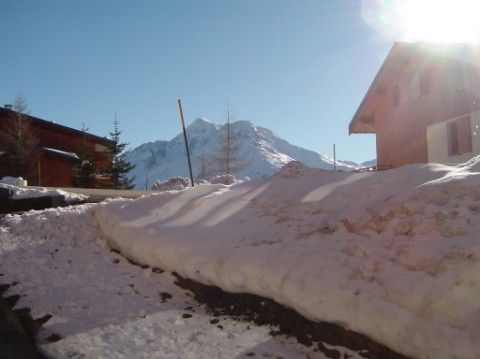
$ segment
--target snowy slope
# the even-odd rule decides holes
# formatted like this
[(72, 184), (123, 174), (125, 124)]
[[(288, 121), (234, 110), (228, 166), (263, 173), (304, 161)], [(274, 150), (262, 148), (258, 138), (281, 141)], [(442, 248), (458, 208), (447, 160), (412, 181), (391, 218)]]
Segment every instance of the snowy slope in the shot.
[(218, 286), (227, 291), (252, 293), (271, 298), (298, 311), (309, 319), (339, 323), (345, 327), (364, 334), (400, 352), (415, 358), (480, 358), (480, 220), (480, 156), (464, 164), (453, 166), (435, 164), (411, 165), (392, 170), (374, 173), (358, 173), (323, 171), (307, 168), (296, 162), (288, 164), (277, 174), (265, 181), (245, 183), (231, 186), (217, 185), (203, 185), (177, 192), (160, 193), (134, 201), (120, 201), (96, 207), (95, 214), (98, 224), (113, 246), (135, 261), (178, 273), (201, 283)]
[[(312, 168), (333, 169), (333, 159), (327, 156), (295, 146), (280, 138), (271, 131), (247, 121), (237, 121), (232, 124), (233, 131), (239, 134), (243, 139), (243, 147), (241, 153), (245, 156), (247, 165), (241, 173), (235, 174), (237, 178), (261, 179), (270, 176), (290, 161), (297, 160)], [(130, 174), (135, 175), (136, 188), (145, 188), (146, 185), (150, 186), (158, 179), (163, 180), (175, 176), (188, 176), (188, 168), (185, 153), (183, 135), (180, 134), (170, 141), (158, 141), (144, 144), (128, 152), (128, 159), (137, 166)], [(198, 157), (214, 158), (222, 135), (222, 125), (212, 123), (200, 117), (187, 128), (194, 174), (195, 178), (199, 172), (200, 162)], [(343, 161), (337, 161), (337, 168), (344, 170), (351, 170), (362, 166), (353, 162)]]
[[(120, 254), (112, 252), (94, 224), (93, 209), (97, 204), (90, 204), (73, 207), (49, 209), (44, 211), (30, 211), (22, 215), (9, 215), (0, 219), (0, 284), (18, 283), (9, 288), (4, 296), (19, 295), (20, 299), (15, 309), (29, 307), (34, 319), (49, 314), (53, 317), (45, 323), (37, 337), (39, 348), (47, 358), (112, 358), (163, 358), (167, 359), (190, 358), (260, 358), (327, 359), (322, 353), (315, 351), (315, 347), (305, 347), (292, 338), (271, 335), (272, 327), (256, 325), (225, 316), (215, 317), (191, 297), (190, 293), (174, 284), (174, 277), (169, 273), (149, 268), (145, 269), (131, 264)], [(334, 347), (346, 357), (354, 359), (363, 357), (354, 352), (340, 347)], [(55, 333), (62, 339), (51, 343), (48, 338)], [(0, 358), (6, 357), (0, 345)]]

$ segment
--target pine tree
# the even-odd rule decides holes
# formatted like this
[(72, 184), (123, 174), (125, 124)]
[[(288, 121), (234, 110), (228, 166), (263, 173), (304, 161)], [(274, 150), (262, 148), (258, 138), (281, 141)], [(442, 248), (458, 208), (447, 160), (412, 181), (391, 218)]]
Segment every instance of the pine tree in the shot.
[(126, 158), (124, 151), (128, 143), (124, 143), (120, 142), (121, 131), (119, 129), (119, 123), (115, 117), (113, 132), (110, 132), (111, 143), (108, 147), (111, 157), (111, 162), (105, 171), (111, 183), (111, 187), (117, 189), (133, 189), (134, 178), (128, 178), (127, 174), (136, 166), (131, 164)]

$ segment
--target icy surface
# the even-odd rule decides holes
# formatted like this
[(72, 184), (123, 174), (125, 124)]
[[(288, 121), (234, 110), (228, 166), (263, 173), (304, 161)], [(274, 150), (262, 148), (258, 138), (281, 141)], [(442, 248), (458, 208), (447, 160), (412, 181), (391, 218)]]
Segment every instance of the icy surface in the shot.
[[(264, 179), (272, 175), (289, 162), (296, 160), (314, 168), (333, 169), (333, 158), (293, 145), (282, 139), (270, 130), (253, 124), (247, 121), (237, 121), (232, 123), (232, 130), (241, 137), (243, 145), (238, 155), (244, 159), (244, 168), (238, 173), (233, 174), (239, 179), (244, 180), (248, 178), (252, 180)], [(183, 134), (181, 134), (169, 141), (158, 141), (144, 144), (127, 153), (129, 160), (137, 166), (131, 173), (132, 177), (135, 176), (136, 188), (145, 188), (145, 183), (150, 184), (157, 180), (163, 181), (171, 177), (180, 176), (188, 177), (188, 169)], [(218, 146), (222, 136), (222, 125), (216, 124), (202, 118), (201, 117), (188, 126), (187, 131), (192, 159), (193, 173), (194, 177), (199, 176), (202, 158), (212, 161), (218, 156)], [(363, 167), (353, 162), (337, 160), (337, 168), (346, 171)], [(208, 166), (213, 169), (216, 166)]]
[[(93, 210), (97, 204), (51, 209), (0, 218), (0, 284), (18, 282), (6, 292), (6, 296), (18, 293), (21, 297), (15, 308), (30, 307), (34, 318), (49, 314), (53, 315), (40, 332), (38, 338), (40, 349), (51, 358), (240, 358), (252, 356), (270, 358), (325, 358), (322, 354), (301, 345), (295, 340), (280, 336), (273, 337), (268, 333), (273, 329), (241, 322), (225, 317), (219, 317), (219, 323), (211, 324), (213, 317), (191, 297), (190, 293), (176, 286), (171, 275), (150, 269), (143, 269), (130, 263), (121, 255), (113, 252), (94, 224)], [(52, 344), (46, 339), (53, 333), (59, 334), (63, 339)], [(343, 348), (333, 348), (354, 358), (361, 358), (357, 354)]]
[(294, 161), (271, 178), (261, 183), (245, 183), (231, 186), (205, 185), (175, 193), (165, 193), (132, 201), (114, 202), (95, 208), (95, 218), (111, 244), (127, 256), (141, 263), (162, 268), (203, 283), (215, 285), (232, 292), (247, 292), (269, 297), (298, 311), (310, 319), (337, 323), (368, 336), (410, 356), (422, 358), (480, 358), (480, 220), (480, 159), (476, 158), (462, 165), (448, 166), (435, 164), (411, 165), (393, 170), (375, 173), (342, 173), (309, 169)]

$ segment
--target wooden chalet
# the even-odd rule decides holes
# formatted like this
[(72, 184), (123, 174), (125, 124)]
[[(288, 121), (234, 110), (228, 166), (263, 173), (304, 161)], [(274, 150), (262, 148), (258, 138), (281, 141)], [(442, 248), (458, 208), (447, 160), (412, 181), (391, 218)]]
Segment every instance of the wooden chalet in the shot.
[[(94, 160), (98, 166), (106, 166), (111, 159), (107, 146), (112, 142), (107, 138), (98, 136), (28, 115), (21, 115), (21, 121), (28, 121), (29, 128), (37, 143), (36, 152), (32, 156), (31, 168), (33, 169), (27, 177), (28, 185), (38, 185), (52, 187), (74, 187), (74, 180), (72, 173), (73, 166), (82, 162), (78, 152), (86, 147), (93, 155)], [(17, 120), (17, 113), (8, 108), (0, 108), (0, 133), (7, 131), (12, 122)], [(4, 144), (0, 142), (0, 178), (7, 176), (17, 176), (13, 173), (6, 160), (7, 152)], [(97, 182), (102, 182), (101, 176), (97, 176)]]
[(376, 135), (377, 165), (379, 169), (388, 169), (412, 163), (436, 162), (441, 163), (457, 163), (465, 161), (480, 153), (480, 46), (469, 44), (453, 44), (395, 43), (362, 101), (349, 126), (349, 134), (371, 133)]

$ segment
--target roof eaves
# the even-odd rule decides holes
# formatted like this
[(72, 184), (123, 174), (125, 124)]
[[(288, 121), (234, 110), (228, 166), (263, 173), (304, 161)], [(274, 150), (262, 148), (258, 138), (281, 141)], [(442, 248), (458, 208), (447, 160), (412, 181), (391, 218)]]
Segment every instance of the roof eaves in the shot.
[[(106, 137), (103, 137), (93, 134), (79, 130), (50, 121), (45, 120), (28, 114), (25, 115), (31, 120), (39, 123), (44, 125), (48, 127), (55, 127), (61, 130), (65, 131), (79, 135), (84, 135), (92, 139), (103, 143), (104, 144), (113, 142)], [(15, 113), (15, 111), (8, 109), (4, 108), (0, 108), (0, 111), (11, 113)]]
[(385, 59), (366, 93), (362, 100), (353, 117), (349, 125), (349, 135), (353, 134), (353, 127), (356, 121), (358, 121), (361, 112), (371, 94), (373, 93), (376, 86), (384, 72), (386, 67), (387, 63), (389, 63), (392, 57), (394, 51), (401, 43), (395, 42)]

